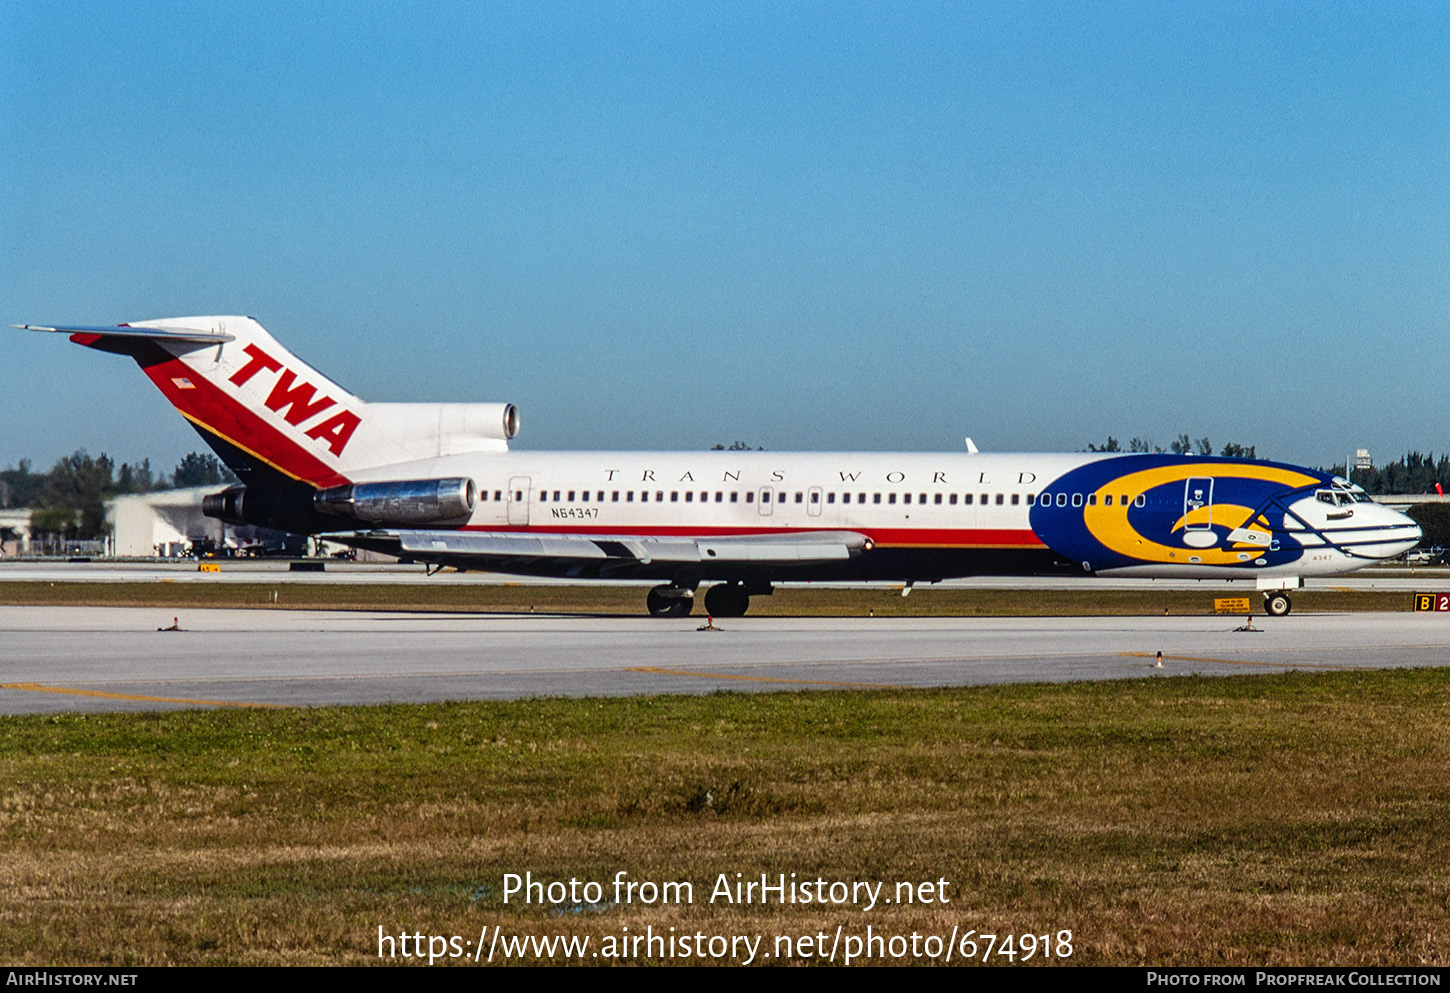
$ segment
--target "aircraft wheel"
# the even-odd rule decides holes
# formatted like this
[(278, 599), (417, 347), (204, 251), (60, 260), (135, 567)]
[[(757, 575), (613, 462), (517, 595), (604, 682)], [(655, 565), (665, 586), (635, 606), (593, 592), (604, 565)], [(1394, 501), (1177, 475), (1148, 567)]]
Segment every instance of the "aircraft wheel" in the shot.
[(651, 616), (667, 618), (688, 616), (693, 605), (692, 598), (666, 595), (663, 591), (674, 589), (669, 586), (662, 586), (652, 589), (647, 596), (647, 607)]
[(1292, 605), (1290, 597), (1285, 592), (1274, 592), (1266, 595), (1265, 600), (1265, 608), (1268, 615), (1279, 617), (1289, 615)]
[(739, 617), (745, 614), (749, 606), (749, 597), (743, 586), (737, 583), (723, 583), (712, 587), (707, 591), (704, 600), (706, 610), (712, 617)]

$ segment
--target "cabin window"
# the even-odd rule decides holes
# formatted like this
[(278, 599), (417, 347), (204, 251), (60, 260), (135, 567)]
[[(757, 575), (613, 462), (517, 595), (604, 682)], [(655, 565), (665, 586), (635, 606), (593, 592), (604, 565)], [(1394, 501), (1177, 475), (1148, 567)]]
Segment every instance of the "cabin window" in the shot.
[(1097, 497), (1096, 493), (1092, 493), (1088, 495), (1087, 502), (1089, 506), (1097, 506)]
[(568, 501), (573, 502), (575, 499), (576, 494), (575, 491), (568, 491), (567, 497)]
[(881, 504), (881, 494), (878, 492), (873, 494), (873, 504)]
[(956, 505), (958, 502), (958, 496), (955, 492), (949, 495), (949, 505)]
[(605, 491), (597, 491), (596, 498), (598, 502), (603, 502), (605, 495)]
[(1072, 506), (1076, 508), (1083, 506), (1083, 495), (1080, 493), (1076, 493), (1072, 495)]
[(738, 498), (739, 496), (738, 491), (732, 491), (730, 494), (730, 502), (734, 503), (738, 502)]
[(857, 502), (861, 504), (866, 503), (866, 493), (859, 493), (857, 498)]
[(655, 498), (656, 502), (664, 502), (664, 491), (656, 491), (656, 495)]
[(502, 500), (502, 491), (497, 489), (494, 493), (494, 501), (496, 502)]
[(1138, 494), (1133, 501), (1133, 505), (1137, 507), (1142, 507), (1146, 506), (1146, 499), (1144, 494)]
[(589, 502), (590, 496), (589, 491), (582, 491), (581, 496), (581, 502)]
[(995, 499), (995, 503), (1000, 506), (1004, 504), (1005, 495), (1001, 493), (997, 493)]
[(942, 494), (938, 493), (934, 495), (934, 504), (939, 505), (941, 504), (943, 499)]
[(919, 504), (925, 504), (928, 502), (928, 498), (927, 494), (923, 493), (919, 495)]
[(799, 491), (795, 493), (795, 502), (798, 504), (802, 503), (803, 501), (804, 494)]
[(671, 491), (671, 502), (678, 502), (679, 495), (678, 491)]
[(619, 502), (620, 492), (618, 491), (612, 491), (611, 498), (611, 502)]
[(912, 496), (909, 492), (905, 494), (903, 494), (903, 498), (902, 502), (905, 504), (910, 504), (912, 501)]
[(1112, 494), (1107, 494), (1104, 498), (1104, 506), (1109, 507), (1114, 505), (1114, 498)]
[(1029, 492), (1026, 496), (1026, 502), (1027, 506), (1035, 506), (1035, 495)]
[(990, 501), (989, 494), (984, 493), (980, 495), (980, 503), (983, 505), (988, 505)]
[(1019, 505), (1020, 494), (1014, 493), (1011, 496), (1011, 504), (1015, 506)]
[(962, 500), (964, 505), (972, 505), (974, 502), (974, 494), (968, 493), (963, 495)]
[(1119, 503), (1123, 506), (1127, 506), (1130, 502), (1129, 496), (1125, 494), (1121, 494)]
[(724, 496), (723, 491), (716, 491), (715, 496), (715, 503), (722, 503), (724, 500)]
[(897, 501), (897, 494), (893, 492), (893, 493), (888, 494), (888, 504), (895, 504)]
[(829, 492), (827, 495), (826, 503), (830, 504), (835, 504), (836, 494), (833, 492)]
[(842, 504), (849, 504), (851, 501), (851, 496), (849, 492), (842, 493)]
[(685, 502), (693, 502), (693, 493), (690, 491), (686, 491), (685, 496)]
[(626, 499), (626, 502), (633, 502), (634, 498), (634, 491), (627, 491), (625, 495)]
[(649, 496), (648, 491), (642, 491), (640, 496), (641, 502), (649, 502)]
[(539, 492), (539, 500), (542, 502), (548, 502), (548, 495), (549, 495), (547, 490), (543, 490)]
[(754, 503), (754, 491), (749, 491), (745, 493), (745, 503)]
[(813, 491), (810, 495), (810, 504), (819, 504), (820, 500), (820, 493), (817, 491)]
[(1065, 507), (1067, 503), (1067, 494), (1061, 492), (1056, 495), (1056, 506), (1061, 507)]

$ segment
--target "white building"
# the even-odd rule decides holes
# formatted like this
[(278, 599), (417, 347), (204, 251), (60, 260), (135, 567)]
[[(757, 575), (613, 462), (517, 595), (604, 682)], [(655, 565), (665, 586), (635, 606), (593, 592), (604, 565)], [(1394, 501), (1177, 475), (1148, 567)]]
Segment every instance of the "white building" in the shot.
[(0, 556), (22, 556), (30, 553), (30, 523), (31, 511), (28, 507), (0, 510)]
[(106, 502), (106, 521), (109, 531), (109, 554), (120, 557), (181, 556), (195, 544), (209, 542), (218, 548), (224, 547), (228, 536), (227, 526), (220, 521), (203, 516), (202, 500), (205, 495), (217, 491), (218, 486), (214, 485), (122, 496)]

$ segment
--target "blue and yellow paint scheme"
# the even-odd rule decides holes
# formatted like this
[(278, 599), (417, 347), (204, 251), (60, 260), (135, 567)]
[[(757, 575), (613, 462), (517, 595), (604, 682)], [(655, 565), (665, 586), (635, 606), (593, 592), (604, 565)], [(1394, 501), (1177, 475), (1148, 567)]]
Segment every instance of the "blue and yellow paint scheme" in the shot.
[(1284, 464), (1239, 459), (1145, 454), (1092, 461), (1064, 474), (1047, 485), (1029, 515), (1033, 532), (1053, 550), (1093, 573), (1226, 578), (1247, 573), (1308, 575), (1343, 571), (1353, 559), (1382, 559), (1414, 545), (1420, 532), (1407, 517), (1373, 503), (1362, 490), (1324, 472)]

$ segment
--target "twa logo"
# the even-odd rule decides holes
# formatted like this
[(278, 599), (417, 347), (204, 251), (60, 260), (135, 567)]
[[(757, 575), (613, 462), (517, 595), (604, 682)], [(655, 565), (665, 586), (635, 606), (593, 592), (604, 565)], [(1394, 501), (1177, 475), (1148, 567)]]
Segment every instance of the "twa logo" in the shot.
[(248, 344), (243, 350), (249, 359), (229, 380), (240, 388), (261, 371), (278, 372), (277, 379), (264, 402), (265, 406), (282, 416), (289, 424), (300, 427), (304, 422), (314, 418), (322, 418), (304, 431), (305, 436), (323, 441), (335, 455), (341, 455), (353, 433), (360, 423), (359, 416), (342, 408), (325, 418), (321, 415), (338, 405), (328, 396), (317, 396), (317, 389), (309, 383), (296, 381), (296, 375), (257, 346)]

